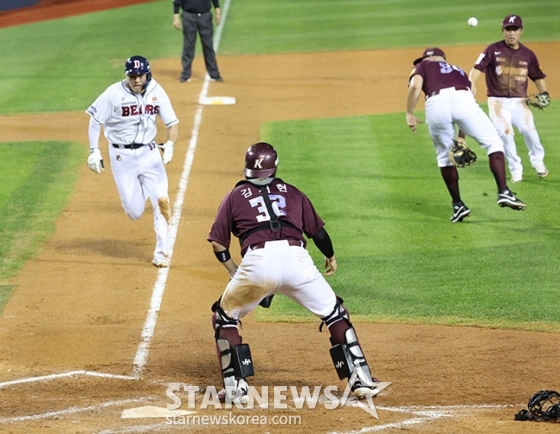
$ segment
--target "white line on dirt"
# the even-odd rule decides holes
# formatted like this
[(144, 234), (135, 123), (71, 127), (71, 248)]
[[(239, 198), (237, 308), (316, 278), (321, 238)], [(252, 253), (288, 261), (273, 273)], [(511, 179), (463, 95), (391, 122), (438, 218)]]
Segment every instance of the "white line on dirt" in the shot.
[(53, 380), (68, 377), (84, 375), (87, 376), (103, 377), (105, 378), (127, 380), (136, 380), (137, 378), (131, 376), (117, 375), (81, 370), (76, 371), (71, 371), (64, 373), (52, 374), (43, 376), (31, 377), (8, 381), (0, 383), (0, 389), (9, 386), (22, 384), (36, 382), (41, 382)]
[(0, 419), (0, 423), (9, 423), (30, 421), (63, 416), (82, 412), (99, 410), (105, 408), (129, 404), (146, 400), (149, 398), (140, 398), (138, 399), (131, 399), (106, 402), (101, 404), (85, 407), (73, 407), (58, 411), (52, 411), (34, 415), (30, 415), (15, 417)]
[(328, 434), (358, 434), (382, 431), (395, 428), (400, 429), (410, 426), (425, 423), (446, 417), (451, 418), (458, 416), (462, 410), (467, 410), (471, 411), (476, 410), (495, 409), (511, 407), (511, 405), (500, 405), (483, 404), (479, 405), (466, 405), (444, 406), (424, 406), (402, 407), (387, 407), (377, 406), (377, 410), (409, 414), (414, 417), (398, 422), (381, 425), (365, 426), (358, 430), (335, 432), (331, 432)]
[[(134, 359), (133, 376), (123, 376), (82, 370), (36, 377), (29, 377), (0, 383), (0, 388), (26, 383), (48, 381), (78, 375), (88, 375), (116, 379), (133, 380), (141, 378), (148, 357), (150, 344), (152, 339), (162, 301), (169, 270), (169, 268), (160, 268), (153, 289), (150, 305), (141, 334), (142, 339), (139, 345)], [(184, 200), (188, 184), (188, 180), (194, 158), (194, 153), (197, 145), (198, 135), (202, 119), (203, 105), (200, 105), (195, 114), (191, 136), (182, 174), (179, 183), (179, 190), (173, 208), (173, 213), (170, 223), (169, 244), (171, 257), (174, 248)], [(230, 5), (230, 0), (226, 0), (223, 9), (221, 25), (217, 29), (214, 39), (215, 52), (218, 51), (219, 43)], [(200, 94), (199, 99), (206, 97), (211, 77), (207, 75)]]
[[(138, 347), (134, 360), (133, 374), (136, 378), (140, 378), (147, 361), (150, 346), (162, 301), (166, 283), (169, 272), (169, 268), (161, 268), (158, 273), (158, 277), (154, 286), (149, 308), (145, 322), (141, 334), (142, 339)], [(181, 175), (177, 197), (173, 207), (173, 215), (170, 223), (169, 244), (170, 256), (172, 256), (183, 206), (184, 199), (187, 189), (189, 177), (197, 144), (204, 106), (200, 104), (195, 114), (189, 147), (186, 156), (183, 171)], [(224, 27), (229, 7), (230, 0), (226, 0), (224, 6), (221, 25), (217, 27), (216, 33), (214, 36), (214, 46), (217, 54), (223, 26)], [(208, 89), (210, 81), (210, 77), (207, 74), (202, 89), (198, 99), (199, 101), (207, 96)]]

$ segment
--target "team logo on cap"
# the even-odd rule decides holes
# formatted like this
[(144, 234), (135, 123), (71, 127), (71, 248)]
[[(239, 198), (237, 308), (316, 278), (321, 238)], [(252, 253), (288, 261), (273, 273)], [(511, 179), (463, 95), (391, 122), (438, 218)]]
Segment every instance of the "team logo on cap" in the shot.
[(517, 17), (514, 15), (510, 17), (508, 22), (511, 23), (515, 23), (515, 21)]

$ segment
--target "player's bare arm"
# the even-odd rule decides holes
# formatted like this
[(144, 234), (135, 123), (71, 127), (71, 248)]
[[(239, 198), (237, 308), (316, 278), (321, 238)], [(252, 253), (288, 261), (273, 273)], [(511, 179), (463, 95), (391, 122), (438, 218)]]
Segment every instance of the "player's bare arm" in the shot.
[(172, 141), (170, 142), (176, 143), (178, 138), (179, 130), (179, 124), (177, 123), (172, 125), (167, 128), (167, 141)]
[(417, 133), (416, 128), (417, 123), (424, 123), (416, 117), (415, 117), (413, 113), (416, 106), (418, 102), (422, 89), (423, 82), (423, 78), (418, 75), (414, 75), (411, 79), (409, 85), (407, 99), (407, 104), (406, 119), (407, 125), (411, 128), (414, 133)]
[(471, 82), (471, 90), (474, 96), (477, 92), (476, 83), (482, 73), (482, 72), (477, 69), (473, 68), (472, 68), (469, 74), (469, 79)]
[(540, 94), (541, 93), (546, 92), (547, 90), (545, 79), (537, 79), (536, 81), (535, 79), (535, 84)]

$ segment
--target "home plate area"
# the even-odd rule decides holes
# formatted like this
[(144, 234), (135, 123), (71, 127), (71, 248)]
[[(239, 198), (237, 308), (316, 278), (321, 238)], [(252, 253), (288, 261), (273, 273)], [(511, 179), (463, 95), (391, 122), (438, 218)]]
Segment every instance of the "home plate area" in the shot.
[(266, 409), (256, 405), (252, 410), (233, 404), (209, 405), (205, 408), (201, 408), (203, 392), (197, 395), (195, 402), (188, 402), (185, 393), (180, 408), (170, 409), (173, 403), (166, 392), (171, 384), (159, 381), (140, 380), (133, 377), (84, 371), (67, 372), (0, 383), (0, 388), (3, 398), (0, 420), (0, 432), (7, 428), (11, 433), (48, 432), (80, 432), (111, 434), (123, 433), (178, 432), (187, 428), (193, 428), (214, 431), (217, 425), (226, 425), (228, 432), (262, 432), (263, 425), (269, 426), (270, 432), (281, 433), (313, 427), (313, 432), (335, 433), (386, 432), (407, 428), (420, 431), (429, 430), (436, 421), (463, 418), (472, 418), (474, 413), (504, 409), (513, 412), (512, 406), (487, 405), (455, 406), (404, 406), (398, 407), (382, 406), (383, 396), (390, 393), (390, 389), (384, 390), (375, 398), (378, 420), (363, 409), (363, 402), (351, 397), (346, 401), (344, 406), (327, 410), (325, 400), (321, 398), (313, 406), (292, 401), (288, 391), (284, 409), (274, 409), (271, 403)]

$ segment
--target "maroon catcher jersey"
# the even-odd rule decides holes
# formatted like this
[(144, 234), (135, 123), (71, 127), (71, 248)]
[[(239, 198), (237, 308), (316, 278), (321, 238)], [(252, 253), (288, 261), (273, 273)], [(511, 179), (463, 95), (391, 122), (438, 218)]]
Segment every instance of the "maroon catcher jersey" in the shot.
[(423, 84), (422, 89), (426, 96), (445, 88), (453, 87), (460, 88), (471, 88), (471, 83), (466, 73), (461, 68), (443, 61), (424, 60), (415, 66), (410, 76), (409, 80), (415, 75), (420, 75), (423, 79)]
[[(270, 217), (259, 186), (253, 184), (248, 181), (239, 183), (236, 187), (223, 198), (208, 237), (208, 241), (214, 241), (229, 249), (232, 233), (241, 240), (241, 251), (244, 252), (250, 245), (265, 241), (284, 240), (288, 239), (303, 240), (302, 231), (309, 239), (317, 234), (324, 224), (306, 195), (294, 186), (286, 183), (280, 179), (276, 178), (268, 186), (269, 196), (273, 209), (281, 221), (288, 222), (290, 226), (283, 226), (274, 232), (266, 227)], [(253, 232), (248, 237), (244, 238), (243, 234), (259, 226), (260, 224), (264, 229)]]
[(474, 68), (486, 74), (487, 95), (493, 97), (527, 97), (528, 77), (532, 80), (542, 79), (546, 77), (540, 66), (536, 56), (533, 51), (521, 44), (517, 50), (510, 47), (503, 40), (488, 46), (475, 62)]

